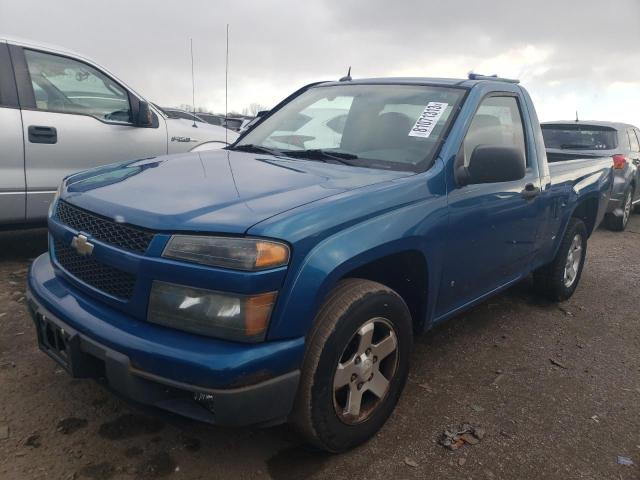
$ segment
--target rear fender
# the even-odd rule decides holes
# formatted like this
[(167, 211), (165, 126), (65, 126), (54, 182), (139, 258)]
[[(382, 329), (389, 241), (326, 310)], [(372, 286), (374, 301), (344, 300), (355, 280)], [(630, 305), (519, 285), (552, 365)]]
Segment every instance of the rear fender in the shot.
[[(575, 217), (583, 218), (587, 226), (589, 237), (599, 225), (604, 217), (611, 189), (612, 179), (611, 169), (604, 169), (595, 172), (579, 180), (572, 188), (567, 201), (568, 207), (565, 211), (562, 221), (562, 226), (555, 239), (551, 259), (555, 258), (561, 242), (564, 236), (569, 223), (570, 218)], [(587, 216), (585, 219), (582, 209), (587, 208)], [(595, 207), (585, 207), (590, 203), (595, 205)]]

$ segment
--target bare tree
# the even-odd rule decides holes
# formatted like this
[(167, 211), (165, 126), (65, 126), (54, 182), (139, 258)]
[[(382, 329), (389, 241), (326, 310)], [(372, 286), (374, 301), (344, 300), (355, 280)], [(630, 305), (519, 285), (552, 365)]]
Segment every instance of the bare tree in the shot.
[(261, 111), (266, 110), (265, 106), (259, 103), (251, 103), (249, 107), (249, 111), (250, 111), (252, 116), (256, 116), (257, 113)]

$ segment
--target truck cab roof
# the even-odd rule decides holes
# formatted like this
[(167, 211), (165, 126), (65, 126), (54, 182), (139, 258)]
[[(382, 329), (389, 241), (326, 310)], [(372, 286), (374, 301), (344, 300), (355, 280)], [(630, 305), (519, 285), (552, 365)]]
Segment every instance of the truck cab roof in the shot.
[(502, 79), (497, 77), (484, 77), (473, 79), (447, 78), (438, 77), (382, 77), (378, 78), (374, 78), (354, 79), (346, 81), (330, 81), (321, 83), (316, 86), (327, 86), (351, 84), (356, 84), (365, 85), (369, 84), (384, 85), (423, 85), (436, 86), (465, 88), (469, 89), (480, 83), (486, 84), (487, 82), (494, 83), (498, 86), (504, 86), (505, 83), (515, 83), (515, 81)]

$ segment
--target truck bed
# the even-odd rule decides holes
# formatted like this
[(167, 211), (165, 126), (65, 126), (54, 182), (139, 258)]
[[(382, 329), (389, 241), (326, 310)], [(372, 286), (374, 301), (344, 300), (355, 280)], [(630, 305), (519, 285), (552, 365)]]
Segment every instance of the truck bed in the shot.
[(612, 168), (612, 158), (608, 157), (591, 157), (561, 161), (548, 164), (552, 182), (555, 185), (569, 182), (575, 185), (593, 176), (600, 178), (608, 178)]

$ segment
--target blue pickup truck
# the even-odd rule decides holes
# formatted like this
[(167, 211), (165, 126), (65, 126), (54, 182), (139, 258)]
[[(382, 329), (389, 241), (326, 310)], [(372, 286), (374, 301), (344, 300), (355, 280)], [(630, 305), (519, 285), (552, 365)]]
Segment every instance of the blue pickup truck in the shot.
[(576, 159), (548, 166), (540, 126), (528, 92), (514, 81), (476, 76), (466, 80), (427, 78), (350, 80), (312, 84), (292, 94), (225, 150), (157, 157), (115, 164), (72, 175), (64, 180), (49, 213), (49, 252), (34, 260), (28, 278), (28, 297), (41, 348), (75, 377), (104, 377), (109, 388), (132, 400), (218, 425), (268, 425), (289, 421), (309, 443), (332, 452), (342, 451), (364, 442), (379, 430), (393, 411), (407, 378), (413, 337), (533, 274), (535, 288), (554, 301), (568, 299), (577, 287), (584, 264), (588, 238), (603, 218), (612, 182), (611, 158)]

